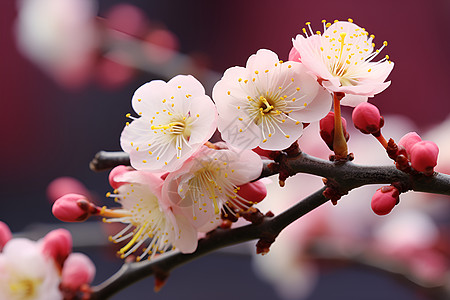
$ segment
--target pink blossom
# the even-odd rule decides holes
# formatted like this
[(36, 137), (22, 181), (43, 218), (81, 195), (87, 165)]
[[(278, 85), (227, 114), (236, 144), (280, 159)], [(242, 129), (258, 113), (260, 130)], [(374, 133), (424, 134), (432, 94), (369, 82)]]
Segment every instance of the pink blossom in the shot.
[(302, 135), (304, 123), (316, 121), (323, 117), (330, 111), (332, 100), (329, 94), (314, 79), (303, 65), (297, 62), (281, 62), (276, 53), (262, 48), (257, 53), (250, 56), (245, 67), (234, 67), (227, 69), (221, 80), (214, 86), (213, 97), (219, 114), (218, 127), (223, 139), (229, 144), (242, 149), (252, 149), (258, 146), (262, 149), (271, 150), (282, 150), (288, 147)]
[(135, 118), (128, 114), (134, 121), (126, 125), (121, 136), (121, 145), (124, 151), (130, 154), (131, 165), (136, 169), (150, 171), (173, 171), (179, 168), (183, 162), (196, 152), (212, 135), (216, 128), (216, 109), (210, 98), (206, 95), (203, 86), (193, 76), (178, 75), (167, 82), (155, 80), (141, 86), (134, 94), (132, 100), (133, 108), (140, 117)]
[(40, 244), (23, 238), (17, 238), (9, 241), (4, 248), (2, 253), (0, 253), (0, 299), (17, 300), (29, 299), (30, 300), (61, 300), (62, 296), (59, 290), (60, 276), (53, 259), (42, 253), (42, 249)]
[(384, 82), (394, 66), (387, 55), (381, 60), (377, 62), (372, 61), (388, 43), (383, 41), (383, 46), (379, 49), (374, 51), (373, 36), (353, 22), (350, 18), (349, 22), (337, 21), (333, 24), (323, 21), (323, 33), (318, 32), (314, 33), (309, 22), (305, 23), (309, 29), (303, 29), (304, 36), (299, 34), (293, 41), (293, 45), (298, 52), (302, 62), (331, 93), (337, 92), (349, 94), (340, 101), (344, 105), (355, 106), (387, 88), (391, 82)]
[(189, 221), (200, 231), (208, 231), (216, 226), (220, 216), (220, 211), (225, 215), (230, 213), (235, 214), (233, 208), (247, 208), (252, 205), (251, 199), (246, 199), (238, 194), (241, 186), (255, 179), (261, 174), (262, 168), (262, 162), (259, 156), (251, 150), (246, 150), (239, 152), (234, 149), (227, 149), (215, 150), (204, 146), (197, 154), (184, 164), (182, 168), (175, 172), (169, 174), (164, 183), (163, 190), (164, 197), (178, 209), (184, 213)]
[(119, 250), (119, 254), (124, 258), (135, 252), (142, 246), (146, 247), (143, 251), (137, 258), (138, 261), (148, 255), (152, 258), (158, 253), (162, 253), (171, 250), (175, 247), (184, 253), (191, 253), (197, 248), (197, 231), (188, 221), (185, 217), (177, 212), (172, 203), (165, 200), (162, 195), (162, 187), (163, 181), (159, 175), (143, 171), (129, 171), (118, 175), (113, 178), (114, 182), (124, 182), (109, 196), (116, 199), (122, 208), (116, 209), (106, 210), (100, 213), (106, 217), (105, 222), (110, 223), (122, 223), (128, 225), (109, 239), (116, 243), (127, 241), (129, 242)]

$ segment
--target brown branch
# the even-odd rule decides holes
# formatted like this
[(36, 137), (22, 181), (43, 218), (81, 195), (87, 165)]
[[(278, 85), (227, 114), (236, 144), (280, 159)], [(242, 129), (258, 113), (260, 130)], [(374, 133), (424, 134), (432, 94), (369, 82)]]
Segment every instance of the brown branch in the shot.
[[(206, 238), (200, 240), (196, 252), (189, 254), (183, 254), (176, 251), (165, 254), (151, 261), (131, 263), (125, 263), (119, 271), (103, 283), (92, 288), (92, 294), (90, 299), (105, 299), (137, 281), (151, 275), (167, 274), (173, 269), (194, 259), (221, 248), (251, 240), (259, 239), (270, 242), (274, 240), (282, 230), (297, 219), (328, 201), (323, 195), (324, 187), (277, 216), (273, 217), (265, 216), (261, 222), (234, 229), (217, 229), (208, 234)], [(333, 162), (320, 159), (302, 153), (296, 157), (283, 160), (284, 171), (288, 170), (290, 176), (300, 173), (307, 173), (327, 178), (335, 181), (341, 190), (346, 192), (354, 188), (370, 184), (390, 184), (394, 182), (400, 183), (406, 190), (410, 189), (417, 191), (450, 195), (450, 175), (436, 173), (432, 176), (425, 176), (421, 174), (411, 175), (398, 170), (393, 166), (363, 166), (348, 162)], [(120, 164), (129, 164), (128, 155), (122, 152), (114, 152), (110, 153), (102, 151), (98, 153), (91, 163), (91, 168), (97, 171), (111, 168)], [(266, 160), (260, 178), (278, 174), (280, 170), (280, 165)]]
[[(413, 175), (405, 173), (395, 168), (395, 166), (365, 166), (355, 164), (349, 161), (345, 162), (333, 162), (317, 158), (304, 153), (302, 153), (294, 158), (288, 158), (284, 161), (285, 167), (289, 171), (289, 175), (293, 176), (298, 173), (306, 173), (315, 175), (334, 180), (339, 184), (342, 189), (347, 191), (368, 184), (390, 184), (393, 182), (401, 182), (406, 189), (423, 192), (450, 195), (450, 176), (446, 174), (436, 173), (432, 176), (425, 176), (421, 174), (417, 174)], [(110, 169), (121, 164), (129, 165), (129, 155), (123, 152), (113, 152), (99, 151), (89, 165), (93, 171), (100, 171)], [(271, 161), (265, 161), (264, 165), (260, 178), (271, 176), (279, 173), (279, 165)]]
[(298, 203), (283, 213), (275, 217), (265, 217), (261, 223), (257, 224), (252, 224), (233, 229), (223, 229), (219, 228), (209, 233), (206, 238), (200, 240), (197, 248), (195, 252), (190, 254), (184, 254), (176, 251), (161, 255), (159, 258), (149, 261), (130, 263), (125, 263), (119, 271), (100, 285), (92, 288), (91, 300), (106, 299), (126, 287), (148, 276), (160, 273), (168, 273), (173, 269), (194, 259), (202, 256), (215, 250), (236, 244), (260, 238), (264, 239), (269, 238), (274, 238), (289, 224), (328, 201), (322, 194), (325, 188), (324, 187)]

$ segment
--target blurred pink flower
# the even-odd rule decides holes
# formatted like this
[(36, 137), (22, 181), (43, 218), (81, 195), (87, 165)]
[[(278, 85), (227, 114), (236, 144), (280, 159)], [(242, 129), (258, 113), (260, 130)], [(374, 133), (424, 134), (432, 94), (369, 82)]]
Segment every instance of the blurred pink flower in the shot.
[(4, 248), (2, 253), (0, 253), (0, 299), (17, 300), (27, 299), (32, 300), (61, 300), (62, 296), (59, 290), (60, 276), (53, 259), (43, 254), (40, 243), (21, 238), (17, 238), (9, 241)]
[(97, 31), (95, 21), (97, 8), (95, 1), (87, 0), (24, 0), (19, 2), (19, 11), (16, 24), (16, 36), (18, 45), (21, 52), (45, 71), (59, 83), (71, 87), (77, 87), (85, 83), (90, 76), (91, 68), (95, 58), (94, 54), (97, 49)]
[(67, 194), (71, 194), (72, 193), (82, 195), (89, 198), (91, 197), (90, 192), (82, 182), (72, 177), (60, 177), (53, 180), (47, 187), (47, 196), (50, 202), (53, 203), (58, 199), (63, 196)]

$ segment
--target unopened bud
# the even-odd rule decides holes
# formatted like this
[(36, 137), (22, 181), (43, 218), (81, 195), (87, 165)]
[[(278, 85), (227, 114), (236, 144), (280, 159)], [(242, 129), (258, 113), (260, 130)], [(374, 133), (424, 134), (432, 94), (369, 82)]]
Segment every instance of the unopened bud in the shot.
[(124, 184), (126, 184), (126, 182), (119, 182), (114, 180), (115, 177), (123, 174), (130, 171), (133, 171), (134, 169), (128, 166), (123, 165), (119, 165), (111, 170), (108, 177), (109, 181), (110, 184), (113, 189), (117, 189), (119, 187)]
[(417, 171), (425, 173), (425, 175), (432, 175), (434, 171), (435, 165), (436, 167), (439, 150), (438, 146), (434, 142), (428, 141), (422, 141), (415, 144), (411, 147), (410, 154), (411, 166)]
[(415, 132), (410, 132), (405, 135), (399, 140), (398, 145), (404, 147), (409, 157), (411, 150), (412, 147), (417, 143), (422, 141), (421, 137)]
[(12, 239), (12, 234), (7, 224), (3, 222), (0, 221), (0, 251), (1, 251), (7, 242)]
[(42, 243), (42, 252), (49, 257), (53, 258), (59, 267), (62, 268), (66, 259), (72, 251), (72, 238), (70, 232), (65, 229), (60, 228), (50, 232), (43, 238)]
[(384, 186), (376, 191), (372, 199), (371, 203), (371, 207), (374, 213), (378, 215), (385, 215), (391, 212), (394, 207), (399, 201), (399, 193), (398, 189), (393, 186)]
[(301, 62), (301, 59), (300, 54), (296, 48), (294, 47), (292, 47), (292, 49), (290, 51), (288, 59), (289, 61), (300, 62)]
[(65, 262), (63, 267), (62, 274), (61, 289), (68, 291), (75, 292), (79, 290), (81, 286), (91, 283), (95, 275), (96, 271), (95, 265), (93, 263), (87, 256), (81, 253), (71, 253)]
[[(329, 148), (329, 149), (333, 151), (334, 133), (334, 112), (330, 112), (322, 119), (321, 119), (319, 123), (320, 127), (320, 135), (325, 142)], [(342, 117), (341, 116), (343, 130), (345, 139), (347, 142), (349, 139), (349, 135), (346, 129), (347, 123), (346, 125), (346, 120)]]
[(266, 187), (264, 183), (258, 180), (258, 181), (248, 183), (240, 186), (237, 194), (243, 198), (254, 203), (258, 203), (262, 201), (266, 196), (267, 195), (267, 191)]
[(384, 120), (381, 116), (379, 111), (377, 107), (372, 104), (364, 102), (356, 106), (353, 111), (352, 115), (352, 119), (355, 127), (363, 133), (366, 134), (375, 134), (379, 133), (384, 124)]
[(68, 194), (58, 199), (57, 199), (53, 205), (52, 210), (53, 215), (60, 220), (66, 222), (81, 222), (86, 220), (90, 215), (99, 213), (99, 208), (92, 203), (83, 196), (76, 194)]

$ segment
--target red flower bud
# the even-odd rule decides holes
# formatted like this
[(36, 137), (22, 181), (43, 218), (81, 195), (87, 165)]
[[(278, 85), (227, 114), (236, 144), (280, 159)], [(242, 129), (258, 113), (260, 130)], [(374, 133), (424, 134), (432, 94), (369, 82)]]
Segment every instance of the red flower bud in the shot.
[(76, 194), (68, 194), (56, 200), (52, 208), (52, 212), (56, 218), (62, 221), (67, 222), (81, 222), (86, 220), (90, 215), (99, 213), (99, 208), (92, 203), (83, 196)]
[[(320, 135), (325, 142), (329, 148), (329, 149), (333, 151), (334, 131), (334, 112), (330, 112), (322, 119), (321, 119), (319, 123), (320, 127)], [(349, 135), (346, 129), (347, 123), (346, 125), (346, 120), (342, 117), (341, 116), (343, 130), (344, 132), (344, 136), (347, 142), (349, 139)]]
[(421, 138), (416, 132), (409, 132), (400, 139), (398, 143), (399, 146), (403, 146), (405, 149), (409, 157), (411, 150), (411, 148), (417, 143), (423, 140)]
[(95, 275), (96, 270), (95, 266), (91, 260), (85, 255), (81, 253), (71, 253), (65, 262), (63, 267), (62, 274), (61, 289), (68, 291), (75, 292), (79, 290), (82, 285), (91, 283)]
[(266, 196), (267, 194), (267, 190), (265, 184), (259, 180), (258, 181), (252, 182), (239, 186), (239, 190), (237, 194), (243, 198), (254, 203), (258, 203), (262, 201)]
[(385, 215), (391, 212), (394, 207), (399, 201), (399, 193), (398, 189), (393, 186), (384, 186), (376, 191), (372, 199), (371, 203), (371, 207), (375, 214), (380, 215)]
[(7, 224), (3, 222), (0, 221), (0, 251), (1, 251), (7, 242), (12, 238), (12, 234)]
[(47, 234), (43, 239), (42, 250), (43, 253), (52, 258), (53, 258), (60, 268), (62, 268), (66, 259), (72, 251), (72, 238), (70, 232), (65, 229), (60, 228), (52, 231)]
[(381, 116), (379, 111), (377, 107), (372, 104), (364, 102), (354, 108), (352, 115), (352, 119), (355, 127), (365, 134), (374, 134), (378, 133), (384, 124), (384, 120)]
[(410, 154), (411, 165), (414, 169), (427, 175), (432, 175), (434, 171), (433, 170), (437, 163), (437, 159), (439, 151), (438, 146), (434, 142), (428, 141), (422, 141), (415, 144), (411, 147)]

